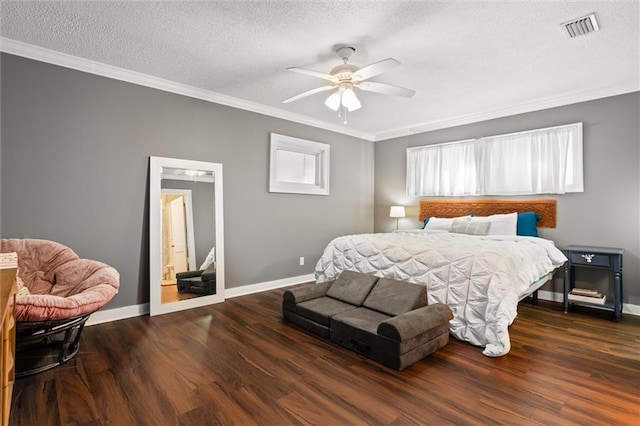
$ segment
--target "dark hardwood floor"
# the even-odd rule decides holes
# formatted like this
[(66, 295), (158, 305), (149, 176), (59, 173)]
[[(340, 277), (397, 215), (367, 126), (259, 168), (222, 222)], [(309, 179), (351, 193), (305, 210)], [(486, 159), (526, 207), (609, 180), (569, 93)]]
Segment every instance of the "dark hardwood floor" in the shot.
[(261, 425), (313, 424), (326, 425), (367, 424), (393, 425), (454, 424), (598, 424), (607, 425), (640, 424), (640, 318), (627, 315), (617, 324), (606, 317), (576, 310), (564, 315), (559, 304), (541, 302), (540, 307), (521, 303), (518, 317), (510, 329), (513, 350), (507, 356), (494, 359), (482, 356), (480, 348), (452, 339), (446, 347), (399, 373), (281, 321), (281, 289), (232, 299), (223, 304), (155, 317), (139, 317), (85, 328), (78, 358), (56, 369), (17, 381), (14, 390), (10, 425), (212, 425), (216, 424)]

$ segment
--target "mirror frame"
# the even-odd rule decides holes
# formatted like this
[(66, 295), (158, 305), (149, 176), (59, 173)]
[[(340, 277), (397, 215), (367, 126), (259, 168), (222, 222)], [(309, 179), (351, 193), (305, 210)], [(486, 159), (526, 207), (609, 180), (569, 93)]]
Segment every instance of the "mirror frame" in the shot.
[[(222, 302), (225, 300), (224, 247), (223, 192), (223, 169), (222, 164), (216, 163), (151, 156), (150, 161), (149, 188), (149, 260), (150, 270), (149, 274), (150, 282), (150, 312), (151, 316), (199, 307)], [(214, 198), (216, 262), (216, 295), (204, 295), (184, 300), (161, 304), (161, 252), (162, 248), (161, 185), (163, 167), (203, 170), (214, 172)]]
[[(330, 161), (330, 145), (323, 143), (311, 141), (273, 133), (271, 133), (270, 140), (270, 169), (269, 192), (280, 193), (289, 193), (319, 195), (329, 196)], [(286, 151), (292, 153), (309, 155), (315, 157), (315, 164), (316, 168), (315, 179), (314, 183), (304, 183), (284, 181), (277, 180), (281, 170), (287, 168), (286, 164), (281, 164), (277, 156), (278, 151)]]

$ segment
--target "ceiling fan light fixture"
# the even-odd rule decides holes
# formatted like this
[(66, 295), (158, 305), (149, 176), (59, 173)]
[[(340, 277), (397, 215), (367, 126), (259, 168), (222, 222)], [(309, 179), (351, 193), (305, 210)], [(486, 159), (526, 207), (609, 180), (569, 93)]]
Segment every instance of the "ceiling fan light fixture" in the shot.
[(334, 111), (337, 111), (340, 106), (341, 101), (341, 97), (339, 91), (338, 93), (337, 91), (333, 93), (326, 99), (325, 104), (326, 106)]
[(352, 88), (348, 88), (343, 91), (342, 98), (342, 105), (350, 112), (354, 111), (361, 108), (361, 104)]
[(289, 103), (323, 91), (334, 91), (325, 101), (325, 105), (330, 109), (338, 113), (338, 117), (342, 119), (344, 124), (347, 124), (347, 113), (360, 109), (362, 105), (355, 93), (354, 88), (368, 92), (399, 96), (409, 98), (416, 93), (412, 90), (384, 83), (365, 81), (398, 66), (401, 63), (391, 57), (360, 68), (348, 62), (351, 56), (355, 52), (355, 48), (348, 46), (343, 46), (337, 49), (338, 56), (342, 59), (343, 63), (334, 67), (329, 74), (321, 72), (294, 67), (287, 68), (289, 70), (327, 80), (332, 84), (305, 91), (282, 101), (284, 103)]

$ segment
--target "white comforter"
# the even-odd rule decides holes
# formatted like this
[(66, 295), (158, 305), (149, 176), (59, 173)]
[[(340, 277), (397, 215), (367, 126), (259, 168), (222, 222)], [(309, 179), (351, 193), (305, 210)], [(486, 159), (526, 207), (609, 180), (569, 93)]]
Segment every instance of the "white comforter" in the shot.
[(354, 235), (339, 237), (330, 242), (316, 266), (315, 273), (317, 283), (334, 279), (344, 270), (352, 270), (426, 285), (429, 303), (443, 302), (453, 310), (454, 318), (450, 323), (450, 331), (457, 338), (485, 348), (483, 354), (490, 356), (499, 356), (508, 353), (510, 349), (508, 327), (516, 317), (519, 297), (532, 283), (562, 265), (567, 259), (552, 241), (531, 237), (489, 236), (472, 236), (434, 231), (430, 231)]

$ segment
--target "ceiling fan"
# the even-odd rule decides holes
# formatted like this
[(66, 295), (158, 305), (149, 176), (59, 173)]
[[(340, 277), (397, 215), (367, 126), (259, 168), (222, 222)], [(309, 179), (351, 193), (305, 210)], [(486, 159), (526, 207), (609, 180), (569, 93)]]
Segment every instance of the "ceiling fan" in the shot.
[(320, 92), (335, 90), (326, 100), (325, 105), (331, 109), (338, 112), (338, 116), (344, 119), (346, 125), (346, 113), (361, 108), (361, 104), (355, 93), (354, 89), (409, 98), (414, 95), (415, 91), (390, 84), (366, 81), (371, 78), (399, 66), (400, 62), (392, 58), (386, 59), (361, 68), (348, 62), (355, 51), (355, 47), (345, 46), (337, 49), (336, 53), (344, 62), (333, 68), (329, 74), (296, 67), (287, 68), (289, 70), (328, 80), (331, 84), (306, 91), (281, 101), (286, 104)]

